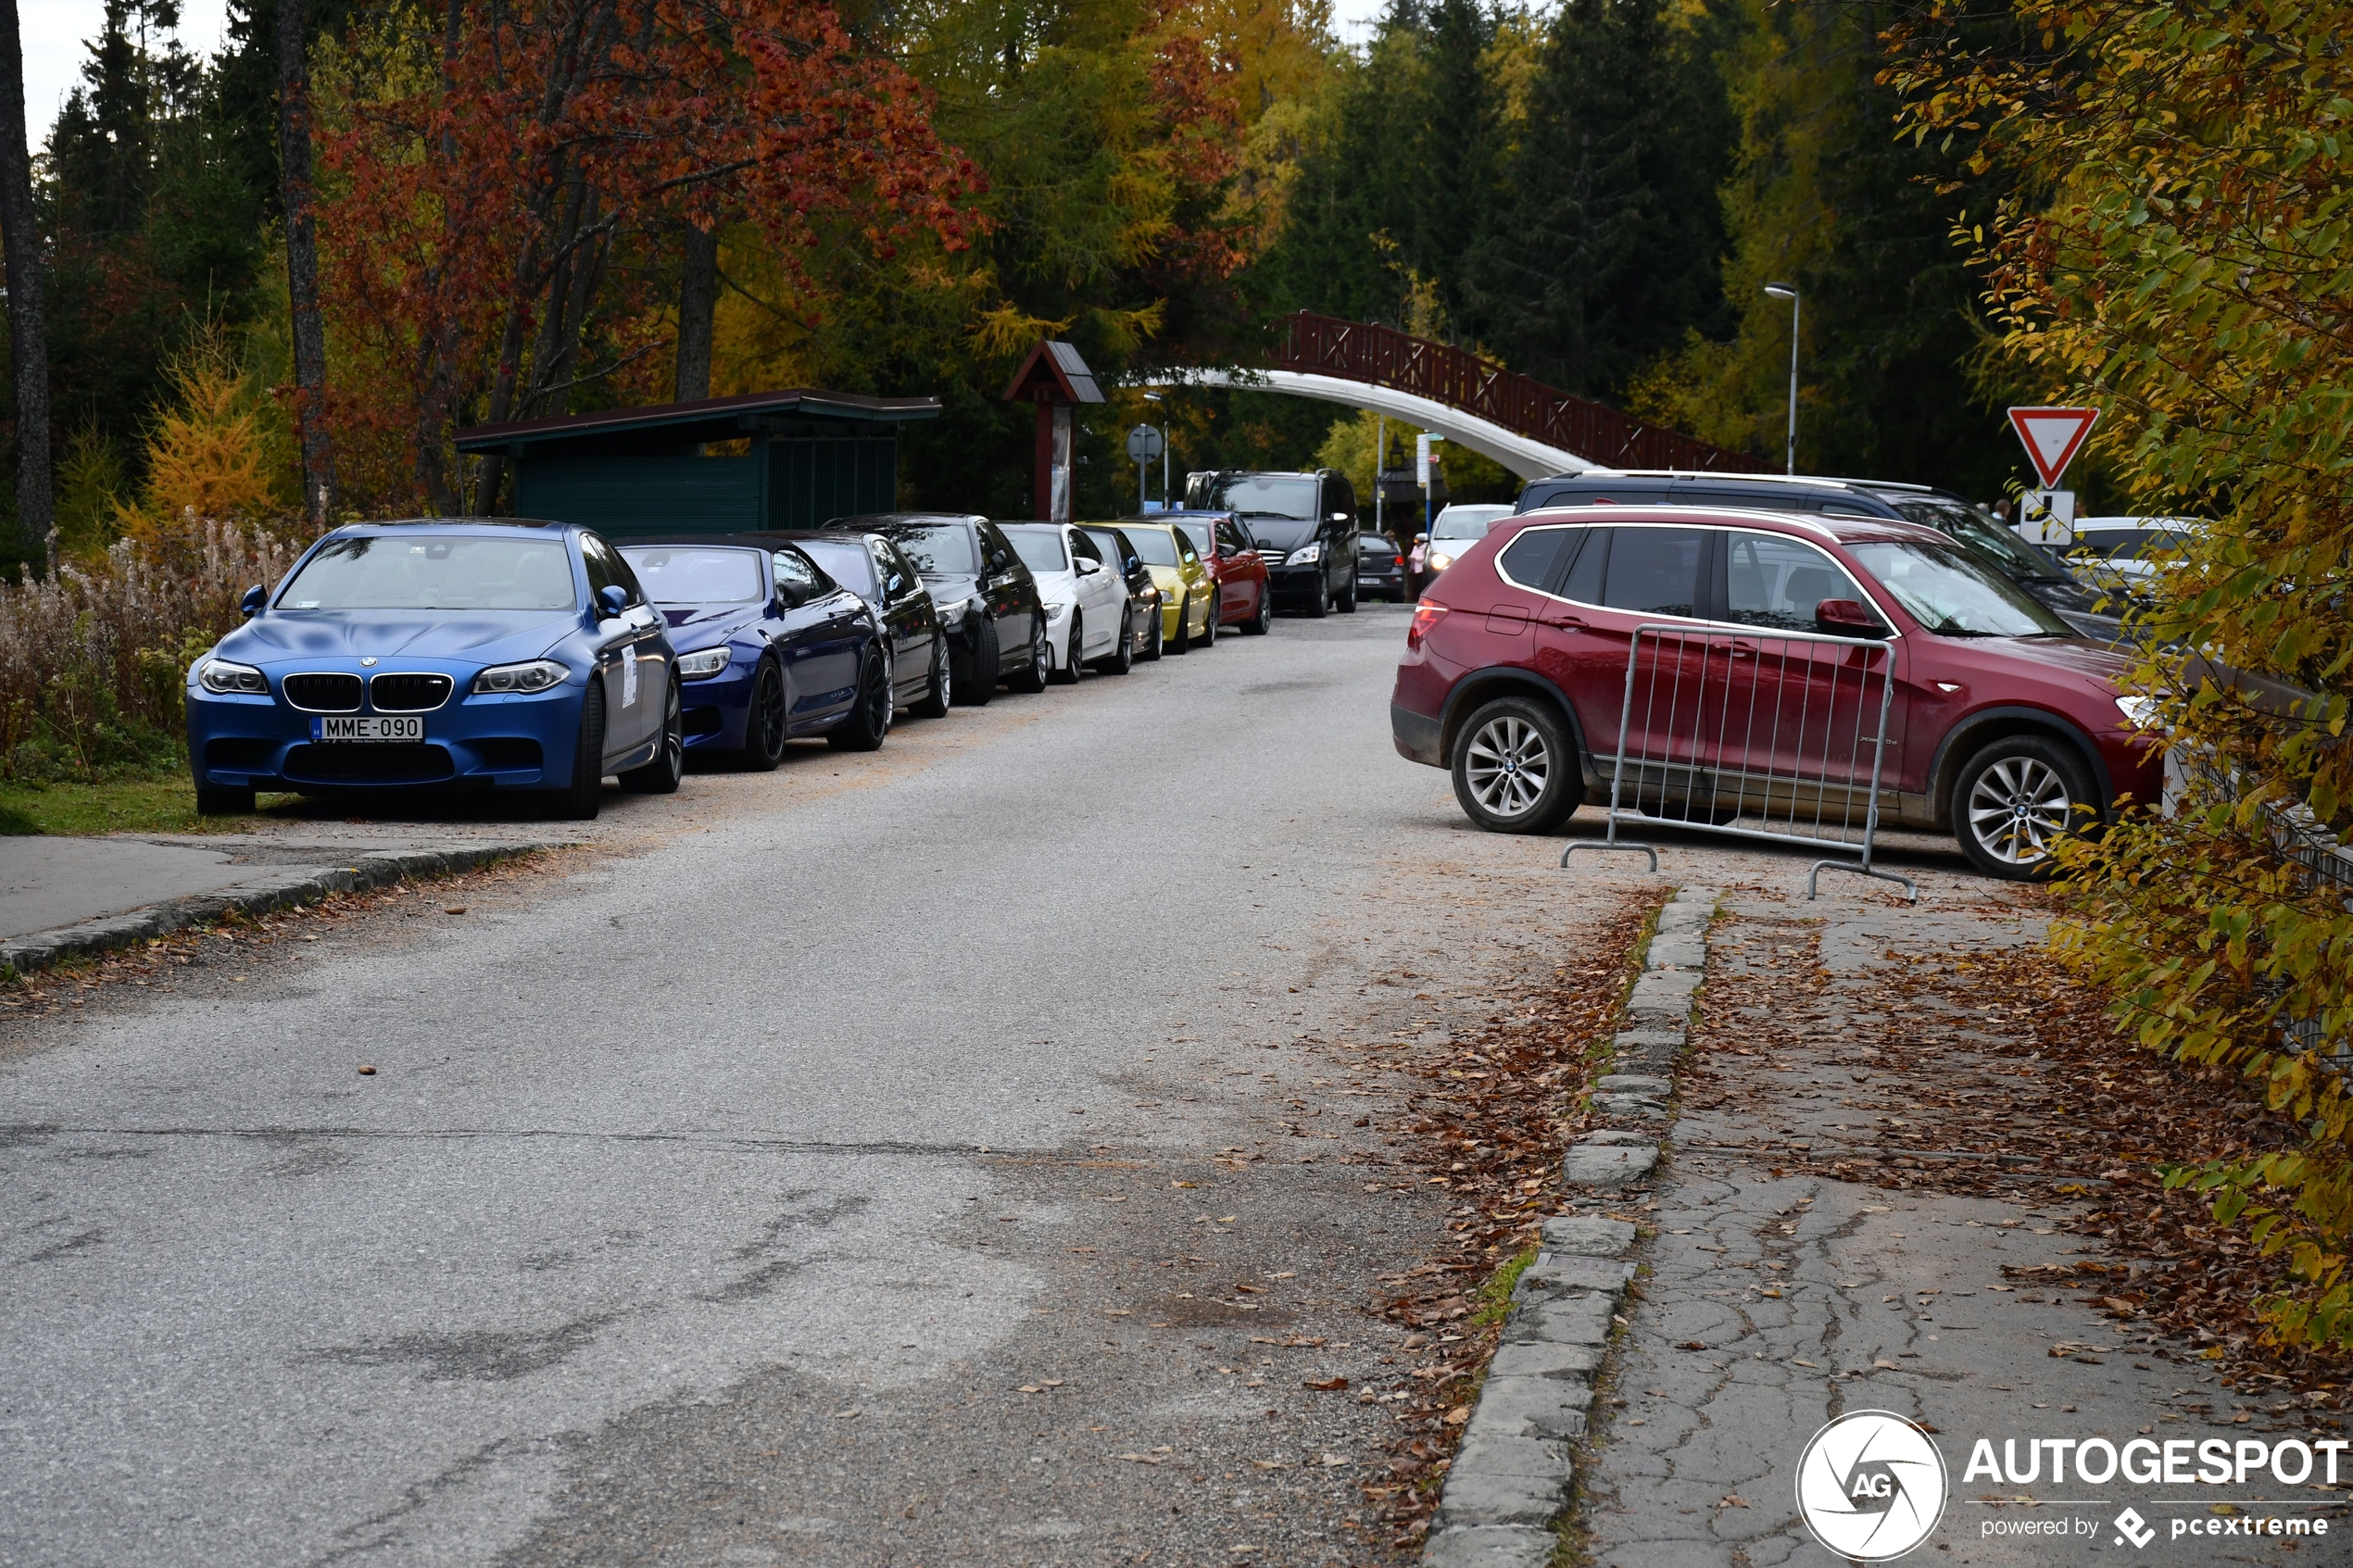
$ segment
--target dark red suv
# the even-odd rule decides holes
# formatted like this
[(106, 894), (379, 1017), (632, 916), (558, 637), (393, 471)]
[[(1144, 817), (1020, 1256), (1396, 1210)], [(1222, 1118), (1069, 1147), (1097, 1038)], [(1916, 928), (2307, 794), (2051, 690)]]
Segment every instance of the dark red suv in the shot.
[[(1599, 522), (1592, 508), (1534, 512), (1496, 526), (1421, 598), (1391, 699), (1392, 733), (1402, 756), (1451, 771), (1465, 812), (1491, 832), (1549, 831), (1588, 798), (1606, 802), (1629, 689), (1629, 655), (1638, 626), (1675, 626), (1667, 640), (1710, 649), (1727, 669), (1780, 635), (1819, 633), (1885, 641), (1894, 671), (1881, 778), (1881, 820), (1906, 828), (1951, 830), (1972, 862), (1990, 874), (2021, 880), (2045, 870), (2052, 835), (2091, 812), (2107, 821), (2120, 799), (2158, 800), (2163, 764), (2133, 720), (2140, 702), (2119, 692), (2125, 658), (2078, 637), (2054, 613), (1934, 530), (1881, 519), (1620, 506)], [(1851, 670), (1867, 650), (1795, 643), (1816, 659), (1843, 656)], [(1637, 758), (1642, 716), (1629, 721), (1628, 756)]]

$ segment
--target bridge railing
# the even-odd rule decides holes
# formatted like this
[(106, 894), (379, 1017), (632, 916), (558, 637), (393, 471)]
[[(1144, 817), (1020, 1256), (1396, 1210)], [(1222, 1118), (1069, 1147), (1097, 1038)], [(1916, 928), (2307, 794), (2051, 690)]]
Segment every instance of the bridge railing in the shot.
[(1278, 369), (1365, 382), (1432, 399), (1606, 467), (1716, 471), (1754, 471), (1760, 460), (1639, 420), (1605, 406), (1559, 391), (1525, 375), (1503, 370), (1461, 348), (1417, 338), (1400, 331), (1301, 311), (1286, 319), (1278, 354)]

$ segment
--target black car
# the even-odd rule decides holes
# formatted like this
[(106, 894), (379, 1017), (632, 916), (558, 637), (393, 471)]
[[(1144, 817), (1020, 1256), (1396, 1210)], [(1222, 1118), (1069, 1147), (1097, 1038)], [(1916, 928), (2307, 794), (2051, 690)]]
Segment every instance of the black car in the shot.
[(1694, 474), (1687, 472), (1594, 470), (1532, 481), (1523, 490), (1515, 512), (1609, 503), (1663, 505), (1881, 517), (1924, 524), (1957, 539), (2067, 621), (2078, 633), (2105, 643), (2120, 637), (2120, 619), (2098, 609), (2102, 596), (2085, 588), (2061, 563), (1958, 496), (1929, 487), (1894, 483), (1770, 474)]
[(1401, 603), (1406, 595), (1405, 555), (1399, 546), (1385, 533), (1360, 533), (1357, 542), (1357, 581), (1359, 598), (1378, 598)]
[(726, 754), (750, 769), (765, 771), (779, 765), (790, 738), (822, 733), (837, 748), (872, 751), (884, 744), (893, 715), (887, 673), (888, 665), (873, 607), (829, 577), (803, 550), (780, 541), (729, 536), (628, 538), (612, 542), (664, 621), (676, 659), (684, 755)]
[(952, 677), (950, 649), (935, 604), (917, 570), (895, 543), (881, 534), (846, 532), (787, 532), (742, 536), (794, 543), (835, 581), (872, 606), (887, 633), (895, 702), (918, 718), (944, 717), (951, 701)]
[(875, 533), (894, 542), (916, 570), (934, 602), (949, 645), (953, 701), (965, 706), (986, 705), (1000, 681), (1018, 693), (1043, 692), (1051, 668), (1046, 615), (1035, 580), (1008, 540), (987, 518), (969, 514), (887, 513), (831, 519), (824, 532)]
[(1134, 629), (1133, 657), (1145, 662), (1162, 658), (1164, 631), (1162, 601), (1159, 588), (1131, 541), (1117, 527), (1107, 525), (1082, 525), (1082, 531), (1102, 549), (1106, 560), (1121, 572), (1127, 587)]
[(1276, 605), (1321, 618), (1331, 607), (1349, 614), (1356, 608), (1356, 502), (1349, 479), (1333, 470), (1311, 472), (1197, 471), (1187, 477), (1185, 509), (1237, 512), (1244, 521), (1267, 569)]

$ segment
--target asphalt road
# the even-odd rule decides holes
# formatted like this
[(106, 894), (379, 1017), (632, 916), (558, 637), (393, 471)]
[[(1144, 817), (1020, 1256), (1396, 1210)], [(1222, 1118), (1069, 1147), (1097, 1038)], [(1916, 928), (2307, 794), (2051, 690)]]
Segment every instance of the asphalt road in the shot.
[[(1617, 897), (1614, 872), (1563, 877), (1556, 847), (1468, 832), (1438, 775), (1392, 755), (1385, 707), (1403, 613), (1378, 608), (1274, 633), (902, 730), (871, 759), (802, 746), (776, 775), (697, 775), (676, 801), (613, 801), (596, 844), (445, 917), (431, 896), (311, 943), (190, 969), (169, 993), (112, 988), (83, 1007), (0, 1033), (0, 1555), (6, 1564), (1329, 1562), (1390, 1560), (1360, 1519), (1390, 1419), (1361, 1393), (1401, 1334), (1364, 1311), (1379, 1277), (1441, 1244), (1445, 1205), (1398, 1158), (1387, 1084), (1351, 1074), (1351, 1032), (1437, 1032), (1517, 942), (1567, 940)], [(1403, 956), (1458, 983), (1428, 997), (1367, 983)]]

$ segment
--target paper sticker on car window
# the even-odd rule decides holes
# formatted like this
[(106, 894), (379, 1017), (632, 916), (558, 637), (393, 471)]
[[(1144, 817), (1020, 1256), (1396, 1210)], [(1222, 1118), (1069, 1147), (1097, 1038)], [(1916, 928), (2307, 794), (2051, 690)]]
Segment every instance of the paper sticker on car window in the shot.
[(637, 659), (634, 644), (625, 646), (623, 650), (623, 675), (622, 703), (624, 708), (634, 705), (637, 695), (638, 682)]

